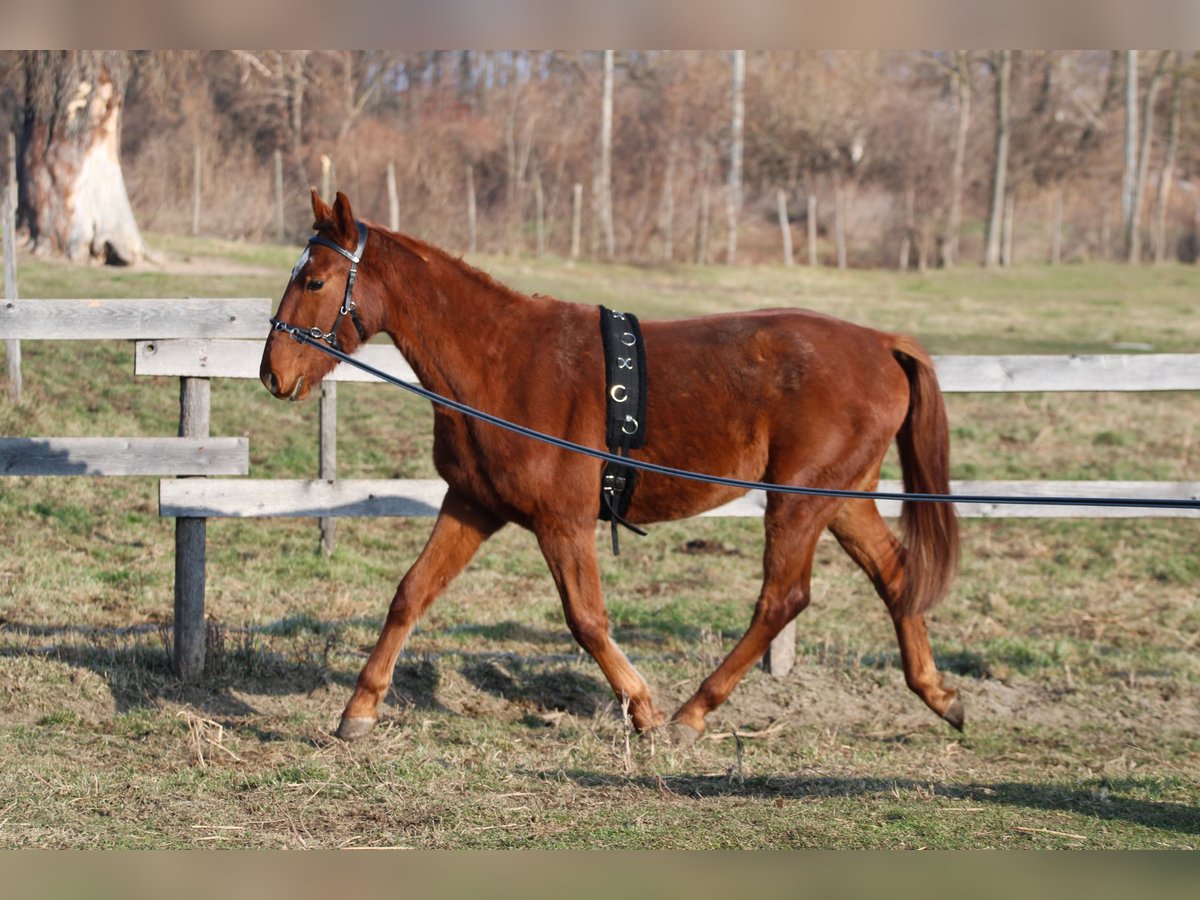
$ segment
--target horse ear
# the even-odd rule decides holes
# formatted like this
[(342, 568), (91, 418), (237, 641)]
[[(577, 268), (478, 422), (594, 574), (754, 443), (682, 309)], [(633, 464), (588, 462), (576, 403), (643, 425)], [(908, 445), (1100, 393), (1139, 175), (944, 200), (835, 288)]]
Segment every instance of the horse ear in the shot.
[(333, 208), (333, 216), (337, 232), (348, 237), (356, 234), (357, 230), (356, 222), (348, 199), (343, 192), (338, 190)]
[(330, 207), (320, 197), (315, 187), (311, 187), (311, 194), (312, 208), (314, 216), (314, 231), (324, 221), (330, 221), (333, 217), (333, 213)]

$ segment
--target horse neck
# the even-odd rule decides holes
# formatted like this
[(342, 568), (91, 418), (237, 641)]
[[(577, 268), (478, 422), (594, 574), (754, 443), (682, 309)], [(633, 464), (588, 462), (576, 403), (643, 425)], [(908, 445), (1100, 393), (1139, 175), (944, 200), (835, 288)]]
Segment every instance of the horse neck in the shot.
[(388, 282), (399, 287), (385, 288), (387, 311), (384, 328), (425, 387), (458, 399), (477, 398), (493, 380), (489, 374), (492, 364), (509, 356), (507, 346), (518, 338), (513, 336), (526, 327), (541, 304), (498, 283), (484, 273), (430, 245), (418, 245), (419, 253), (398, 236), (390, 236), (400, 246), (395, 249), (394, 269)]

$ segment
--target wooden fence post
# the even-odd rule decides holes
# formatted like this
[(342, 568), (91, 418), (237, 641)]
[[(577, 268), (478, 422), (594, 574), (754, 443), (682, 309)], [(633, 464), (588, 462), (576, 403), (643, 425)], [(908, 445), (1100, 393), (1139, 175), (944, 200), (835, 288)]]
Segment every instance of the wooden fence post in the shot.
[(535, 256), (541, 258), (545, 253), (545, 219), (543, 186), (539, 172), (535, 172), (534, 181), (535, 217), (536, 221), (535, 226), (536, 231)]
[[(2, 234), (4, 273), (4, 295), (7, 302), (14, 302), (18, 299), (17, 286), (17, 263), (15, 239), (15, 222), (17, 202), (17, 191), (15, 171), (15, 139), (11, 130), (7, 135), (7, 169), (4, 183), (0, 188), (0, 230)], [(11, 339), (6, 342), (8, 379), (11, 402), (20, 405), (22, 392), (21, 345), (19, 340)]]
[(469, 252), (473, 254), (477, 252), (477, 215), (475, 187), (473, 166), (469, 164), (466, 167), (468, 230), (468, 240)]
[(786, 625), (771, 643), (762, 661), (763, 669), (777, 678), (781, 678), (787, 675), (794, 666), (796, 654), (796, 624), (794, 619)]
[(579, 259), (581, 250), (582, 197), (583, 188), (581, 183), (576, 182), (573, 186), (572, 217), (572, 225), (570, 259), (574, 261)]
[(389, 219), (389, 228), (393, 231), (398, 231), (400, 226), (399, 217), (399, 202), (397, 190), (395, 163), (389, 160), (386, 171), (386, 184), (388, 197)]
[(323, 153), (320, 157), (321, 169), (322, 173), (321, 180), (321, 195), (328, 203), (333, 195), (333, 167), (331, 158)]
[(1051, 248), (1050, 259), (1051, 265), (1056, 266), (1060, 264), (1063, 232), (1063, 191), (1060, 185), (1055, 191), (1053, 201), (1053, 207), (1051, 233)]
[(785, 267), (792, 267), (794, 263), (792, 239), (790, 225), (788, 218), (786, 197), (784, 189), (778, 189), (777, 197), (778, 216), (782, 239), (784, 261)]
[(839, 178), (835, 188), (835, 239), (837, 258), (837, 265), (840, 270), (845, 270), (847, 266), (847, 256), (845, 226), (845, 190)]
[[(327, 481), (336, 480), (337, 426), (337, 411), (336, 382), (331, 379), (324, 379), (322, 383), (319, 410), (319, 479)], [(336, 519), (332, 517), (323, 517), (319, 519), (321, 549), (326, 555), (333, 554), (336, 542)]]
[(1015, 208), (1015, 196), (1010, 194), (1005, 198), (1002, 234), (1002, 247), (1001, 266), (1008, 267), (1013, 266), (1013, 239)]
[[(177, 675), (185, 682), (198, 682), (204, 674), (205, 651), (206, 518), (178, 517), (176, 521), (175, 550), (174, 647), (174, 664)], [(210, 379), (185, 377), (180, 379), (180, 412), (179, 437), (208, 437), (210, 432)]]
[(194, 236), (199, 234), (200, 227), (201, 211), (202, 165), (202, 153), (200, 144), (198, 140), (194, 145), (193, 176), (193, 211), (191, 227), (191, 234)]
[(818, 264), (817, 243), (817, 197), (809, 192), (807, 199), (807, 231), (808, 265), (815, 268)]
[(277, 148), (274, 152), (274, 181), (276, 205), (276, 229), (277, 243), (285, 243), (285, 222), (283, 188), (283, 177), (282, 152)]

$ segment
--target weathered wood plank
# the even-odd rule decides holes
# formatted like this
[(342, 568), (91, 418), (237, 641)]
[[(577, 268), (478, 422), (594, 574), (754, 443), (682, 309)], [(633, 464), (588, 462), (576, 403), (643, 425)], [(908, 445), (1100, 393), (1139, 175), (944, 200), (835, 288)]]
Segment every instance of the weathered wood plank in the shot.
[[(968, 495), (1014, 496), (1113, 497), (1140, 499), (1200, 500), (1200, 482), (1102, 481), (1025, 481), (951, 481), (951, 493)], [(1182, 510), (1077, 506), (1056, 506), (956, 503), (956, 511), (965, 518), (1200, 518), (1200, 510)], [(726, 505), (702, 514), (711, 517), (751, 517), (764, 515), (767, 495), (761, 491), (752, 491)], [(876, 502), (881, 514), (890, 518), (899, 517), (901, 505), (899, 501), (884, 500)], [(880, 481), (880, 492), (902, 492), (904, 486), (898, 481)]]
[[(205, 601), (206, 589), (206, 519), (201, 517), (181, 517), (175, 523), (174, 638), (173, 660), (176, 673), (185, 682), (196, 682), (202, 678), (206, 653)], [(211, 383), (204, 378), (180, 378), (180, 416), (178, 433), (181, 437), (204, 439), (209, 437), (211, 416)], [(195, 479), (192, 483), (200, 483), (203, 479)]]
[[(135, 373), (139, 375), (182, 376), (258, 379), (264, 335), (261, 341), (231, 340), (182, 340), (138, 341), (135, 353)], [(396, 348), (387, 344), (370, 344), (357, 350), (356, 357), (373, 366), (406, 381), (416, 381), (416, 375)], [(380, 383), (379, 379), (343, 362), (328, 377), (337, 381), (370, 382)]]
[(265, 338), (273, 305), (269, 299), (183, 298), (172, 299), (30, 299), (4, 302), (0, 307), (0, 338), (23, 339), (81, 339), (218, 338)]
[(210, 438), (177, 438), (30, 437), (26, 438), (0, 438), (0, 476), (19, 476), (246, 475), (249, 471), (248, 439), (244, 437)]
[[(447, 488), (441, 480), (349, 480), (329, 481), (247, 479), (243, 480), (166, 481), (160, 482), (160, 516), (256, 517), (399, 516), (435, 515)], [(1200, 499), (1200, 482), (1034, 481), (953, 481), (952, 491), (960, 494), (1128, 497), (1137, 498)], [(1151, 517), (1200, 518), (1200, 510), (1157, 510), (1074, 506), (1056, 507), (988, 504), (955, 504), (961, 516), (972, 518), (1035, 517), (1078, 518), (1132, 518)], [(707, 516), (755, 517), (763, 515), (766, 495), (758, 491), (702, 515)], [(887, 517), (899, 516), (899, 502), (881, 500), (878, 508)], [(893, 492), (902, 490), (898, 482), (881, 482), (880, 490)]]
[[(1200, 354), (1084, 355), (1080, 356), (943, 356), (935, 359), (942, 388), (945, 392), (1144, 391), (1200, 389)], [(144, 341), (137, 344), (135, 372), (142, 375), (200, 376), (257, 379), (261, 347), (248, 348), (245, 341), (212, 339)], [(411, 368), (395, 348), (385, 344), (372, 344), (358, 350), (358, 358), (404, 380), (416, 380)], [(331, 376), (338, 381), (375, 382), (379, 380), (348, 365), (340, 364)]]
[(183, 481), (164, 480), (160, 482), (160, 516), (248, 517), (356, 517), (431, 516), (436, 514), (446, 491), (446, 484), (439, 480), (278, 480), (247, 479), (241, 480)]
[(1190, 390), (1200, 389), (1200, 354), (1116, 354), (1112, 355), (1012, 356), (935, 356), (939, 381), (945, 392), (1137, 391)]

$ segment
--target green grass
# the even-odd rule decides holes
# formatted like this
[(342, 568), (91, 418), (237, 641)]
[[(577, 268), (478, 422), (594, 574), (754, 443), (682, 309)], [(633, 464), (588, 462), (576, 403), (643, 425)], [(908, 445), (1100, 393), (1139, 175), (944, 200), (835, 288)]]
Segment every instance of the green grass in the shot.
[[(892, 629), (868, 583), (831, 540), (818, 546), (812, 605), (798, 623), (798, 667), (782, 682), (754, 670), (710, 722), (714, 738), (685, 753), (628, 734), (599, 669), (574, 646), (534, 539), (518, 529), (502, 530), (421, 621), (400, 661), (379, 729), (368, 741), (344, 747), (329, 735), (379, 627), (397, 580), (425, 543), (430, 520), (340, 520), (334, 556), (320, 555), (312, 520), (211, 521), (208, 536), (209, 681), (184, 688), (168, 671), (173, 572), (172, 522), (158, 518), (155, 479), (12, 479), (0, 484), (0, 847), (1013, 847), (1194, 848), (1200, 840), (1200, 662), (1200, 523), (1182, 520), (965, 522), (961, 578), (930, 624), (937, 662), (965, 695), (969, 728), (962, 738), (935, 720), (905, 688)], [(658, 317), (795, 303), (919, 337), (936, 353), (1109, 352), (1122, 341), (1187, 352), (1199, 345), (1198, 274), (1190, 267), (1067, 266), (906, 274), (765, 268), (608, 266), (494, 257), (474, 260), (513, 286)], [(763, 539), (759, 522), (709, 519), (655, 526), (648, 538), (623, 537), (621, 558), (608, 555), (606, 528), (596, 533), (614, 635), (669, 709), (686, 697), (739, 637), (758, 593)], [(1197, 399), (1191, 394), (949, 396), (956, 478), (1196, 479)], [(117, 342), (24, 343), (25, 404), (0, 403), (0, 434), (159, 435), (176, 432), (179, 390), (173, 379), (133, 378), (131, 347)], [(277, 296), (299, 249), (155, 235), (162, 271), (87, 269), (22, 258), (22, 296)], [(346, 477), (430, 477), (430, 408), (400, 392), (346, 383), (339, 390), (339, 472)], [(214, 384), (212, 433), (249, 436), (255, 477), (307, 477), (316, 471), (316, 404), (278, 404), (253, 383)]]

